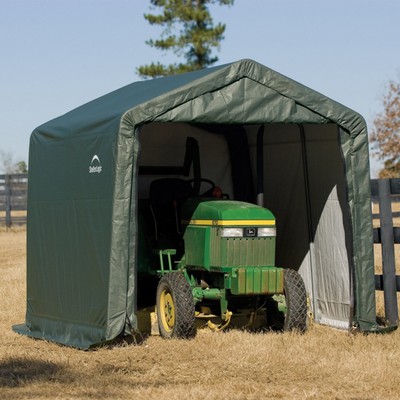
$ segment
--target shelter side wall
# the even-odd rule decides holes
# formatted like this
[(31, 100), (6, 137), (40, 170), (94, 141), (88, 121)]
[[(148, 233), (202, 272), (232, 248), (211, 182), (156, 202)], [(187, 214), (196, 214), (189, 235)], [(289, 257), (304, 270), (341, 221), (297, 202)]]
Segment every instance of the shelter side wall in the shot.
[[(277, 219), (277, 265), (298, 269), (302, 275), (309, 293), (316, 321), (344, 328), (348, 328), (350, 311), (350, 285), (349, 268), (351, 233), (346, 212), (344, 182), (345, 178), (343, 164), (339, 153), (337, 127), (333, 125), (305, 125), (303, 143), (298, 125), (266, 125), (264, 136), (264, 189), (265, 206), (273, 211)], [(255, 151), (255, 134), (254, 129), (249, 140), (253, 145), (253, 155)]]
[(312, 230), (314, 234), (315, 258), (315, 265), (314, 272), (317, 314), (320, 322), (334, 325), (339, 327), (348, 328), (350, 323), (351, 288), (350, 265), (352, 258), (352, 237), (349, 210), (346, 196), (345, 173), (343, 162), (340, 152), (338, 129), (335, 125), (320, 126), (316, 125), (306, 125), (305, 130), (310, 193), (310, 199), (312, 214)]
[(51, 141), (40, 143), (31, 143), (30, 152), (27, 240), (27, 313), (26, 322), (32, 336), (38, 337), (42, 335), (47, 339), (78, 347), (88, 347), (105, 339), (105, 330), (107, 325), (111, 224), (113, 201), (114, 163), (113, 156), (114, 140), (109, 137), (98, 137), (90, 136), (68, 141)]
[(354, 306), (355, 310), (354, 317), (354, 323), (363, 331), (373, 331), (377, 329), (376, 316), (375, 288), (374, 273), (373, 240), (371, 198), (368, 138), (365, 123), (361, 125), (362, 131), (358, 136), (351, 135), (343, 129), (339, 129), (343, 155), (346, 162), (346, 172), (348, 185), (347, 189), (349, 198), (352, 202), (349, 202), (354, 240), (354, 250), (353, 254), (354, 264)]

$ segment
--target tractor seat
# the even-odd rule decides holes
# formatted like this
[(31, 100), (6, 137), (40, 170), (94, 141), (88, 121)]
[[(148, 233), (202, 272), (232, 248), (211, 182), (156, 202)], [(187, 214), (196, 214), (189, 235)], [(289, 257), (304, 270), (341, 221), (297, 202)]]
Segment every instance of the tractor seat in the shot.
[(180, 210), (183, 202), (195, 193), (190, 182), (177, 178), (162, 178), (154, 181), (150, 184), (150, 191), (149, 195), (150, 201), (150, 207), (154, 222), (155, 239), (160, 248), (172, 247), (179, 239), (182, 235)]

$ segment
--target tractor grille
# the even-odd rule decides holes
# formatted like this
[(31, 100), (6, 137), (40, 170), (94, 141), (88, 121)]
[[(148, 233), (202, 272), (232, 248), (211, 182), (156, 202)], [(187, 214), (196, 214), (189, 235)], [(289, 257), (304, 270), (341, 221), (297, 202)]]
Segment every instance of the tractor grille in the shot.
[(185, 231), (185, 250), (186, 264), (203, 268), (240, 267), (263, 267), (275, 265), (275, 236), (265, 237), (221, 237), (217, 227), (192, 226)]
[(221, 263), (226, 265), (235, 266), (257, 266), (274, 265), (274, 258), (275, 238), (229, 238), (221, 240), (221, 246), (222, 248), (226, 247), (226, 251), (223, 252), (223, 256), (221, 258)]
[(212, 266), (223, 267), (230, 267), (263, 266), (274, 265), (275, 261), (275, 237), (237, 238), (222, 238), (216, 234), (216, 230), (212, 230), (215, 231), (211, 235), (210, 261)]

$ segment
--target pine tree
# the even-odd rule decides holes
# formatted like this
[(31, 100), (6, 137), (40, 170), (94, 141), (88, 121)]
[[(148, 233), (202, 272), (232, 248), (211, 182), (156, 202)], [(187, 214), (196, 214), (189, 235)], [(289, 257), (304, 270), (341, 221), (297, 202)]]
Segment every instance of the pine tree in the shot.
[(225, 25), (220, 23), (214, 26), (213, 20), (208, 9), (208, 4), (232, 5), (235, 0), (150, 0), (154, 9), (161, 9), (161, 14), (145, 14), (144, 17), (151, 25), (157, 25), (165, 27), (160, 38), (156, 40), (149, 40), (145, 42), (152, 47), (165, 51), (171, 50), (179, 57), (184, 57), (187, 62), (164, 65), (159, 62), (141, 66), (137, 70), (138, 74), (144, 78), (153, 78), (186, 72), (201, 69), (209, 66), (218, 61), (218, 57), (212, 55), (213, 48), (219, 49), (220, 43), (224, 37)]
[(400, 178), (400, 82), (390, 81), (388, 85), (387, 93), (383, 97), (383, 112), (377, 115), (373, 123), (373, 127), (370, 138), (373, 155), (384, 162), (384, 168), (379, 171), (379, 178)]

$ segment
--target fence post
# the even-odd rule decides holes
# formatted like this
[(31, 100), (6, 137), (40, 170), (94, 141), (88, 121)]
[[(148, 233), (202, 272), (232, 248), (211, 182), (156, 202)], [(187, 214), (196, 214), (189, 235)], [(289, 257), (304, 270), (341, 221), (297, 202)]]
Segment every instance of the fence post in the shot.
[(6, 224), (6, 228), (10, 228), (12, 223), (11, 218), (11, 175), (7, 174), (5, 176), (5, 204)]
[(384, 296), (385, 314), (386, 320), (392, 325), (397, 325), (398, 321), (397, 289), (396, 278), (394, 244), (394, 239), (393, 220), (391, 206), (391, 198), (390, 179), (382, 179), (378, 181), (379, 195), (379, 204), (381, 227), (381, 239), (383, 275), (383, 284)]

